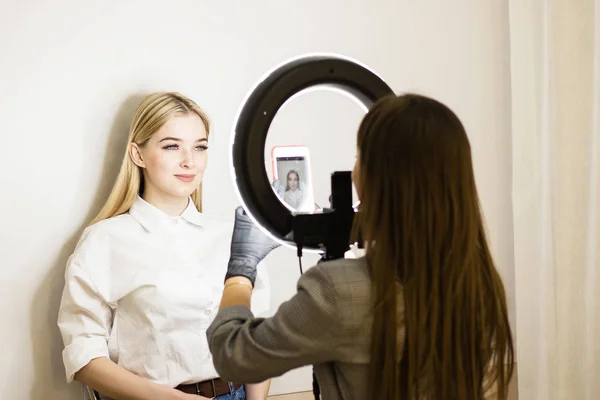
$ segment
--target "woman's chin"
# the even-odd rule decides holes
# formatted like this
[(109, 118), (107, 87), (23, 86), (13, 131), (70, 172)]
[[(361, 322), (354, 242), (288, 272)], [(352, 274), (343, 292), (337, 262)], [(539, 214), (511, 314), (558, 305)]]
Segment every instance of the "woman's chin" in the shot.
[(172, 190), (169, 190), (169, 194), (173, 197), (187, 198), (192, 195), (195, 190), (197, 189), (198, 185), (189, 184), (185, 184), (183, 185), (179, 185), (176, 187), (170, 189)]

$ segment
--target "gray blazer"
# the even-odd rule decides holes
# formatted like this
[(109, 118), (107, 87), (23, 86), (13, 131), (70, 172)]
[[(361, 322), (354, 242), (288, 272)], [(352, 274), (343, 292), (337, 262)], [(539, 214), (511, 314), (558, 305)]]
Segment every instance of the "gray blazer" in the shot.
[(370, 399), (367, 393), (367, 377), (370, 354), (371, 318), (370, 280), (365, 258), (343, 259), (321, 263), (307, 270), (300, 278), (297, 285), (297, 292), (292, 298), (281, 305), (272, 318), (254, 318), (250, 310), (243, 306), (228, 307), (220, 311), (207, 331), (208, 341), (214, 364), (222, 379), (238, 382), (253, 383), (279, 376), (288, 371), (305, 365), (314, 365), (315, 371), (323, 399)]
[[(234, 306), (221, 310), (207, 331), (208, 342), (215, 367), (222, 379), (236, 382), (257, 383), (302, 366), (313, 365), (321, 390), (322, 400), (362, 400), (371, 399), (367, 391), (372, 319), (371, 312), (371, 285), (365, 257), (355, 259), (343, 259), (321, 263), (308, 270), (298, 281), (297, 292), (292, 298), (281, 305), (272, 318), (255, 318), (245, 306)], [(490, 387), (489, 374), (484, 380), (485, 400), (498, 399), (496, 386)], [(397, 352), (401, 354), (405, 341), (405, 331), (402, 326), (398, 333)], [(398, 321), (403, 321), (404, 305), (401, 289), (398, 293)]]

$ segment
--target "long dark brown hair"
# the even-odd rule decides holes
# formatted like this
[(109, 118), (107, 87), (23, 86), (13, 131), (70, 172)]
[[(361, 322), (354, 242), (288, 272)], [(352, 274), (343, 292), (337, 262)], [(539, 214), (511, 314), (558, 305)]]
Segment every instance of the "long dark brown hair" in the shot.
[(389, 399), (482, 400), (485, 392), (495, 392), (498, 399), (505, 399), (513, 371), (514, 353), (504, 288), (488, 246), (473, 170), (470, 143), (461, 121), (447, 106), (433, 99), (414, 93), (398, 96), (390, 96), (377, 102), (361, 122), (357, 140), (358, 157), (356, 175), (360, 206), (356, 227), (365, 243), (373, 290), (373, 322), (369, 384), (373, 399)]

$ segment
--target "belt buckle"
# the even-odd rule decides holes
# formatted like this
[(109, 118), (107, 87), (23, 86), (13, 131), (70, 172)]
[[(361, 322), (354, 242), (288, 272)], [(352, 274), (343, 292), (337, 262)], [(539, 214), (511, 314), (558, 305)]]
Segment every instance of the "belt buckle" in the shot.
[(215, 383), (215, 379), (213, 379), (212, 378), (211, 383), (213, 394), (214, 398), (215, 397), (217, 396), (216, 391)]
[(196, 389), (196, 394), (199, 396), (201, 396), (201, 391), (200, 387), (199, 382), (197, 382), (195, 383)]

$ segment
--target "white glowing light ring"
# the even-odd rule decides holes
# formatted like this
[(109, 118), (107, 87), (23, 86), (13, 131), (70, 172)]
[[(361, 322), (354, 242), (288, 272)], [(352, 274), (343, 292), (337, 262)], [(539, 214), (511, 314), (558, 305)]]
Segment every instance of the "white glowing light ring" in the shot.
[[(308, 91), (324, 89), (334, 91), (347, 96), (354, 101), (367, 113), (373, 103), (383, 97), (394, 94), (391, 88), (375, 72), (365, 65), (351, 58), (331, 53), (312, 53), (292, 58), (276, 66), (265, 74), (246, 95), (240, 106), (233, 125), (230, 143), (230, 170), (238, 198), (249, 216), (260, 229), (282, 245), (295, 248), (295, 244), (286, 237), (291, 231), (294, 213), (282, 203), (272, 189), (265, 166), (264, 154), (266, 139), (270, 125), (279, 109), (295, 97)], [(319, 252), (322, 250), (314, 243), (307, 242), (304, 250)], [(355, 136), (348, 139), (355, 140)]]

